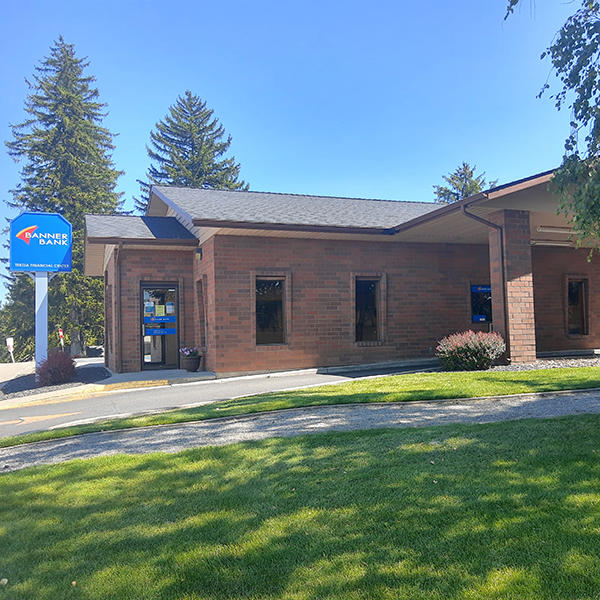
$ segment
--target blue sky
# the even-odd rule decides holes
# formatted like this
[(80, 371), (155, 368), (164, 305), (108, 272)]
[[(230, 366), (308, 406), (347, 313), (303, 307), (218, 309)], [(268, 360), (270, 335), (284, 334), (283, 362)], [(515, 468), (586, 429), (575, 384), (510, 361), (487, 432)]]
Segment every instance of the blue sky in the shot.
[[(538, 58), (574, 7), (571, 2), (523, 0), (517, 13), (504, 22), (505, 0), (441, 0), (366, 2), (321, 0), (297, 2), (108, 1), (100, 2), (23, 0), (4, 4), (0, 30), (0, 140), (10, 139), (9, 123), (21, 122), (27, 89), (24, 81), (60, 34), (91, 62), (88, 72), (96, 77), (101, 98), (109, 107), (105, 125), (117, 134), (114, 164), (126, 173), (118, 182), (129, 207), (148, 166), (145, 148), (151, 129), (186, 88), (203, 98), (233, 138), (232, 152), (242, 165), (241, 174), (253, 190), (427, 201), (432, 199), (432, 186), (465, 159), (501, 183), (551, 168), (559, 164), (569, 123), (569, 113), (556, 111), (550, 98), (535, 98), (550, 72), (549, 63)], [(0, 200), (18, 182), (19, 168), (0, 147)], [(0, 217), (15, 216), (2, 204)]]

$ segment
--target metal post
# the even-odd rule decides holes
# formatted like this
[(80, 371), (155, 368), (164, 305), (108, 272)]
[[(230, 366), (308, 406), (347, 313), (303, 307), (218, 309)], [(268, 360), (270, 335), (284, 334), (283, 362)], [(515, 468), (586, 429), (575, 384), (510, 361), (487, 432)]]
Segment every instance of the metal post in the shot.
[(35, 353), (36, 371), (42, 362), (46, 360), (48, 351), (48, 272), (35, 272), (34, 276), (35, 282)]

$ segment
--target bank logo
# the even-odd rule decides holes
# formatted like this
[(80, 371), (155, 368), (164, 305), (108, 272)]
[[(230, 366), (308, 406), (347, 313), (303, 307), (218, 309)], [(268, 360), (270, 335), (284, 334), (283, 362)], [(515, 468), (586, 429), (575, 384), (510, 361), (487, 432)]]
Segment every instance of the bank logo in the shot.
[(47, 233), (35, 232), (38, 228), (37, 224), (32, 226), (29, 226), (19, 231), (16, 235), (17, 238), (25, 242), (29, 246), (31, 240), (35, 238), (40, 246), (50, 245), (55, 246), (69, 246), (68, 235), (65, 233)]
[(15, 272), (71, 272), (72, 260), (72, 228), (70, 223), (61, 215), (54, 213), (38, 213), (24, 212), (10, 222), (10, 271)]
[(23, 241), (24, 241), (28, 246), (31, 240), (32, 234), (38, 227), (39, 226), (33, 225), (35, 226), (30, 226), (23, 229), (16, 234), (17, 238), (22, 240)]

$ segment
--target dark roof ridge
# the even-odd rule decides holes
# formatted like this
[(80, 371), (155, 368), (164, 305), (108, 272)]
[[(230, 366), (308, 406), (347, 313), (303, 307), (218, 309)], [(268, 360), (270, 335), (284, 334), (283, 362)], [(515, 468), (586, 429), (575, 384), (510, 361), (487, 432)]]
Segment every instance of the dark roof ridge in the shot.
[(124, 213), (123, 213), (85, 213), (85, 216), (100, 216), (121, 217), (144, 217), (149, 215), (130, 214)]
[(404, 203), (430, 205), (437, 204), (432, 201), (395, 200), (388, 199), (339, 196), (312, 194), (307, 194), (280, 192), (268, 192), (256, 190), (237, 190), (210, 188), (197, 188), (184, 186), (153, 184), (152, 187), (158, 187), (176, 189), (183, 189), (203, 191), (224, 192), (233, 192), (259, 194), (290, 196), (313, 198), (321, 198), (366, 201), (382, 202), (397, 203)]
[(115, 217), (128, 217), (145, 218), (176, 219), (172, 216), (160, 215), (135, 214), (119, 213), (85, 213), (85, 216), (93, 216), (108, 217), (106, 216)]

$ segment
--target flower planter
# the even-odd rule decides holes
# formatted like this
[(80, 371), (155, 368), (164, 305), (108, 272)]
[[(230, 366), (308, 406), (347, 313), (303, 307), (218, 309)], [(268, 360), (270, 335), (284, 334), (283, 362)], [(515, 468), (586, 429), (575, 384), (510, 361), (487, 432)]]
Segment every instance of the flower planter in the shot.
[(189, 372), (197, 372), (200, 365), (201, 356), (197, 355), (198, 356), (186, 356), (182, 355), (180, 358), (180, 368), (188, 371)]

